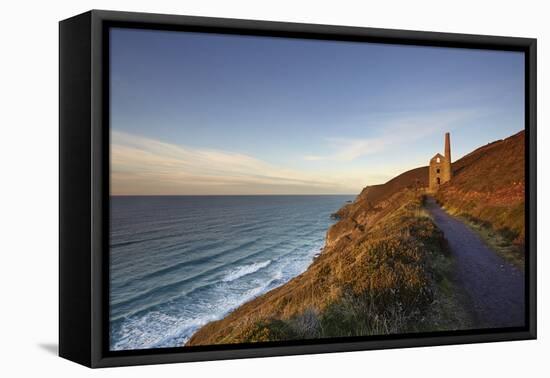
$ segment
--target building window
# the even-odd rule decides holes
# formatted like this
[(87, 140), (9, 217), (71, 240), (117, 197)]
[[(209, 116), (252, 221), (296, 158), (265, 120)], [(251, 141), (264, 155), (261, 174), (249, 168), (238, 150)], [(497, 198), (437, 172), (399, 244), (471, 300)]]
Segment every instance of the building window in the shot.
[(440, 185), (440, 179), (441, 178), (437, 177), (437, 184)]
[(436, 163), (440, 163), (440, 157), (437, 157), (436, 159)]
[(440, 173), (440, 169), (438, 168), (437, 167), (436, 172), (439, 174)]

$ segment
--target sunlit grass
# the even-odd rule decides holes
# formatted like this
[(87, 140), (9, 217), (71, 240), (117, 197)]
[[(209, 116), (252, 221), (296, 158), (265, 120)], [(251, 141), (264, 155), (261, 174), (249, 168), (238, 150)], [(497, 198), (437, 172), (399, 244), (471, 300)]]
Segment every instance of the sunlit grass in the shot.
[(395, 195), (383, 214), (370, 229), (362, 231), (354, 226), (353, 238), (339, 240), (329, 251), (325, 251), (305, 273), (283, 286), (245, 305), (221, 321), (211, 323), (199, 331), (191, 340), (191, 345), (254, 342), (335, 337), (391, 334), (471, 327), (471, 320), (453, 283), (449, 279), (453, 265), (453, 261), (442, 233), (434, 224), (423, 206), (424, 197), (421, 192), (404, 190)]

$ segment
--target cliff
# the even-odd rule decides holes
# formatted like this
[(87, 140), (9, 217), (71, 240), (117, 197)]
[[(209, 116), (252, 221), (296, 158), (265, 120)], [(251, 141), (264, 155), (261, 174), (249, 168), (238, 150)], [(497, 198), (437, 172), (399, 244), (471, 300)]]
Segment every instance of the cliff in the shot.
[[(305, 272), (285, 284), (239, 307), (223, 319), (209, 323), (192, 336), (186, 345), (202, 345), (244, 343), (328, 337), (370, 335), (471, 328), (472, 320), (458, 298), (458, 290), (449, 279), (453, 262), (448, 252), (445, 239), (422, 207), (428, 183), (428, 167), (422, 167), (405, 172), (384, 184), (365, 187), (354, 201), (340, 209), (335, 215), (340, 220), (327, 231), (326, 244), (321, 254)], [(506, 227), (522, 235), (523, 217), (514, 214), (521, 207), (524, 195), (523, 164), (523, 132), (477, 149), (453, 164), (454, 178), (448, 183), (444, 184), (437, 196), (438, 200), (458, 213), (485, 220), (492, 227)]]
[(408, 185), (416, 182), (417, 177), (426, 179), (426, 168), (405, 173), (402, 181), (408, 183), (404, 189), (392, 180), (384, 190), (384, 186), (367, 188), (340, 213), (341, 220), (332, 226), (327, 233), (326, 245), (322, 253), (305, 272), (283, 285), (243, 305), (221, 320), (212, 322), (203, 327), (185, 345), (199, 345), (241, 343), (350, 335), (383, 334), (399, 332), (413, 332), (422, 328), (430, 318), (426, 313), (436, 294), (436, 264), (445, 265), (448, 258), (445, 249), (445, 242), (441, 233), (422, 210), (422, 191)]

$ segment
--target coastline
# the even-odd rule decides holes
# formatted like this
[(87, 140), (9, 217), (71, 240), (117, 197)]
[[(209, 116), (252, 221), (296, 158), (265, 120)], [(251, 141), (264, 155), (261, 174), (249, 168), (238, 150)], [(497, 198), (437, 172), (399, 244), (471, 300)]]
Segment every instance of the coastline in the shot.
[[(431, 303), (437, 290), (431, 278), (432, 262), (442, 263), (447, 269), (447, 256), (440, 253), (445, 249), (442, 235), (433, 225), (428, 217), (414, 218), (416, 212), (421, 211), (423, 192), (409, 189), (401, 190), (373, 204), (366, 200), (371, 189), (366, 188), (351, 204), (344, 205), (339, 211), (340, 220), (332, 225), (327, 231), (323, 251), (304, 272), (282, 285), (236, 308), (222, 319), (207, 324), (193, 334), (185, 346), (270, 341), (338, 336), (342, 334), (356, 335), (393, 333), (407, 331), (415, 332), (423, 329), (427, 305)], [(356, 324), (345, 325), (343, 330), (337, 319), (355, 311), (367, 318), (368, 329)], [(419, 218), (422, 225), (420, 233), (411, 238), (412, 223), (418, 223)], [(460, 317), (467, 318), (461, 311), (455, 317), (445, 323), (466, 324)], [(403, 261), (394, 262), (396, 249), (402, 251)], [(428, 246), (423, 253), (419, 248), (421, 244)], [(403, 229), (401, 223), (407, 219), (407, 223)], [(389, 308), (391, 313), (381, 317)], [(394, 232), (388, 233), (386, 228), (391, 228)]]
[[(221, 319), (240, 305), (285, 283), (306, 270), (325, 243), (326, 230), (335, 222), (328, 216), (353, 196), (332, 196), (277, 196), (259, 197), (237, 196), (192, 198), (183, 196), (173, 197), (117, 198), (114, 202), (114, 215), (112, 247), (114, 272), (110, 286), (113, 300), (110, 313), (111, 345), (113, 350), (161, 348), (181, 345), (199, 328), (210, 321)], [(148, 266), (147, 271), (134, 269), (136, 261)], [(151, 230), (147, 235), (140, 232), (145, 228)], [(216, 240), (211, 239), (215, 231)]]

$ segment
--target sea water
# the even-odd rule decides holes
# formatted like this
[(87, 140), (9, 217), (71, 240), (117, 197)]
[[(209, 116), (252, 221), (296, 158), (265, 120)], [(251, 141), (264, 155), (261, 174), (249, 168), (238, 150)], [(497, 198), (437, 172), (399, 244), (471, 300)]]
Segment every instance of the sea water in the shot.
[(286, 282), (306, 270), (323, 246), (327, 229), (335, 221), (329, 216), (354, 197), (337, 195), (302, 196), (111, 196), (110, 271), (110, 345), (112, 350), (125, 350), (182, 346), (203, 324), (221, 318), (240, 305)]

